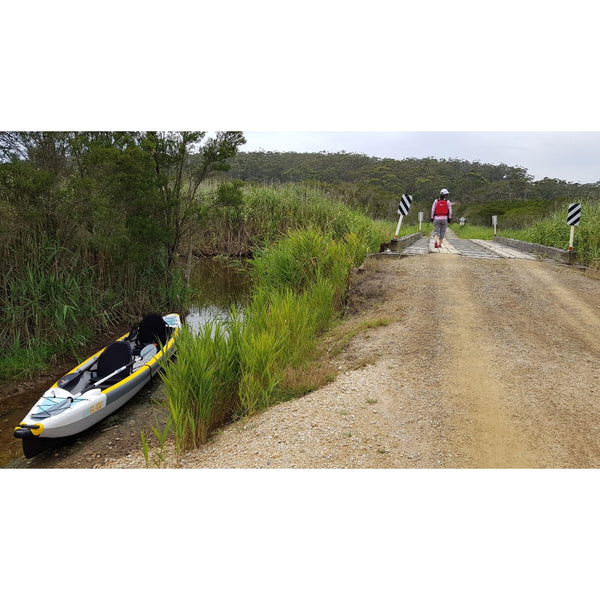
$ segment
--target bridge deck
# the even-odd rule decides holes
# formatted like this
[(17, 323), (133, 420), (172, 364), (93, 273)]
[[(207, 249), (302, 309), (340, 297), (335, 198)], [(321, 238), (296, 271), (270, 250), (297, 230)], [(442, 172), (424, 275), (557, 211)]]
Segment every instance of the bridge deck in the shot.
[(502, 258), (515, 259), (538, 260), (534, 254), (518, 250), (493, 241), (461, 239), (456, 236), (453, 232), (448, 231), (447, 237), (444, 241), (441, 248), (434, 248), (434, 242), (433, 237), (429, 238), (425, 237), (421, 238), (411, 245), (401, 251), (400, 255), (407, 256), (422, 255), (431, 253), (450, 254), (455, 254), (473, 258), (492, 259), (498, 259)]

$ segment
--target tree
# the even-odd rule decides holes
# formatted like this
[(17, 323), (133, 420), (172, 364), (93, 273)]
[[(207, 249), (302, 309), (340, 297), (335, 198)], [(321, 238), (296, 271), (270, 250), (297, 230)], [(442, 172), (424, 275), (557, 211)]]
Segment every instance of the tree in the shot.
[(402, 194), (404, 190), (404, 185), (388, 166), (375, 166), (364, 173), (365, 179), (365, 183), (395, 194)]
[(0, 132), (0, 162), (4, 162), (5, 172), (13, 171), (12, 183), (16, 184), (11, 193), (14, 199), (22, 199), (21, 214), (29, 218), (39, 216), (39, 223), (51, 236), (58, 235), (60, 206), (62, 199), (61, 185), (68, 174), (69, 132)]
[(228, 162), (237, 152), (238, 147), (246, 142), (242, 132), (217, 132), (214, 138), (208, 138), (203, 145), (206, 132), (190, 131), (181, 132), (148, 132), (140, 143), (144, 150), (151, 153), (154, 161), (156, 181), (161, 197), (161, 218), (166, 229), (171, 232), (171, 240), (167, 250), (168, 265), (172, 264), (182, 241), (187, 236), (191, 236), (194, 225), (203, 215), (200, 203), (200, 184), (214, 174), (229, 170), (230, 166)]

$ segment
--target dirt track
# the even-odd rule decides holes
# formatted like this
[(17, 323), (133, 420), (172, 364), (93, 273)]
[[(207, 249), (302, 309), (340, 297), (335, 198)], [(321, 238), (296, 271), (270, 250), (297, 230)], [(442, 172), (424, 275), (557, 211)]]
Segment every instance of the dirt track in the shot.
[[(280, 405), (245, 422), (228, 427), (203, 448), (178, 459), (170, 453), (166, 467), (294, 467), (417, 468), (522, 467), (551, 468), (600, 467), (600, 373), (597, 368), (600, 351), (600, 283), (575, 270), (551, 263), (520, 260), (477, 260), (454, 255), (431, 254), (423, 257), (366, 261), (366, 271), (354, 283), (353, 300), (356, 312), (344, 326), (349, 329), (358, 322), (384, 315), (398, 318), (391, 324), (368, 330), (355, 338), (339, 360), (340, 377), (326, 387), (296, 401)], [(113, 467), (141, 466), (140, 456), (106, 464)]]
[[(361, 322), (386, 315), (394, 321), (355, 336), (342, 354), (332, 359), (340, 376), (329, 385), (300, 399), (277, 406), (217, 433), (205, 447), (178, 458), (167, 444), (165, 467), (193, 468), (499, 468), (518, 467), (553, 468), (600, 467), (600, 370), (600, 282), (573, 269), (547, 262), (473, 259), (454, 255), (431, 255), (398, 259), (367, 259), (364, 272), (354, 280), (351, 314), (341, 327), (349, 331)], [(93, 466), (81, 457), (91, 453), (95, 466), (117, 468), (144, 467), (138, 431), (124, 436), (121, 425), (105, 435), (134, 440), (136, 445), (106, 453), (107, 437), (92, 440), (94, 444), (40, 466), (64, 467)], [(139, 406), (139, 411), (148, 411), (148, 404)]]

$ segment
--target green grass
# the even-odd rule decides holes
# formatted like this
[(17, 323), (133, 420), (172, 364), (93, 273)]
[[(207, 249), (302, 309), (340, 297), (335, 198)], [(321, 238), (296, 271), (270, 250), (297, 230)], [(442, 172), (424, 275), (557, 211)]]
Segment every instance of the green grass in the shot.
[(209, 324), (196, 337), (186, 328), (176, 340), (177, 360), (165, 368), (163, 377), (167, 390), (169, 412), (178, 451), (195, 447), (206, 442), (211, 431), (233, 418), (251, 415), (277, 402), (290, 398), (299, 382), (286, 379), (290, 370), (300, 367), (314, 355), (316, 340), (343, 308), (351, 269), (364, 261), (369, 243), (365, 240), (363, 231), (352, 231), (349, 223), (347, 232), (337, 240), (332, 232), (311, 228), (301, 230), (295, 229), (258, 252), (252, 261), (254, 285), (250, 300), (242, 315), (235, 315), (227, 325)]
[[(137, 318), (148, 310), (175, 310), (183, 305), (187, 290), (185, 282), (176, 270), (169, 274), (159, 255), (152, 261), (138, 266), (120, 256), (111, 258), (106, 248), (93, 246), (94, 239), (80, 249), (71, 238), (60, 243), (43, 232), (28, 231), (27, 235), (14, 233), (0, 238), (0, 254), (3, 270), (0, 280), (0, 381), (30, 376), (49, 367), (52, 357), (67, 353), (76, 360), (94, 337), (109, 326), (123, 320)], [(282, 262), (278, 276), (284, 279), (289, 258), (296, 263), (288, 275), (288, 281), (300, 286), (314, 275), (313, 268), (320, 274), (335, 265), (336, 273), (327, 273), (326, 280), (334, 279), (334, 305), (342, 304), (345, 291), (338, 283), (345, 279), (348, 261), (357, 262), (368, 252), (376, 252), (385, 238), (382, 226), (373, 222), (360, 212), (330, 198), (316, 188), (304, 185), (293, 184), (280, 186), (245, 185), (235, 207), (214, 203), (199, 227), (195, 250), (209, 254), (260, 254), (259, 248), (271, 248), (287, 235), (301, 229), (320, 232), (296, 238), (296, 243), (276, 258)], [(205, 192), (208, 205), (214, 200), (219, 188)], [(345, 246), (343, 250), (320, 240), (319, 235)], [(309, 254), (320, 246), (330, 255), (325, 256)], [(312, 258), (310, 263), (301, 261), (305, 250)], [(350, 257), (335, 256), (335, 252), (345, 252), (350, 249)], [(117, 244), (114, 234), (104, 241)]]
[(30, 378), (36, 373), (41, 371), (47, 368), (55, 352), (55, 347), (43, 341), (33, 339), (27, 345), (23, 345), (17, 340), (0, 355), (0, 381), (22, 380)]
[(108, 327), (122, 321), (129, 309), (135, 311), (135, 319), (150, 307), (171, 306), (185, 294), (185, 285), (177, 273), (168, 280), (163, 276), (157, 280), (150, 272), (135, 272), (129, 276), (128, 269), (114, 272), (121, 277), (115, 288), (102, 286), (97, 272), (89, 263), (89, 258), (83, 252), (67, 248), (43, 235), (32, 236), (9, 243), (0, 239), (0, 256), (5, 259), (5, 269), (0, 280), (0, 381), (15, 379), (26, 379), (48, 368), (55, 357), (62, 355), (71, 359), (81, 360), (88, 346), (99, 332), (104, 333)]
[[(419, 224), (407, 224), (403, 222), (398, 234), (399, 238), (414, 234), (420, 231), (424, 237), (430, 236), (433, 230), (433, 224), (428, 221), (421, 224), (421, 229), (419, 229)], [(391, 223), (388, 225), (389, 239), (393, 239), (394, 237), (395, 230), (397, 226), (397, 220), (396, 223)]]
[[(394, 236), (398, 221), (387, 221), (378, 220), (372, 221), (381, 241), (388, 242), (395, 237)], [(411, 235), (420, 231), (421, 231), (424, 236), (430, 235), (433, 229), (433, 225), (428, 221), (421, 224), (421, 230), (418, 223), (406, 223), (404, 220), (398, 234), (399, 238)]]
[(115, 306), (104, 310), (101, 303), (106, 297), (95, 288), (93, 272), (80, 253), (70, 251), (46, 239), (39, 240), (32, 237), (26, 252), (24, 239), (20, 248), (14, 247), (13, 261), (19, 265), (8, 263), (0, 283), (0, 380), (26, 379), (49, 367), (53, 357), (58, 354), (69, 353), (72, 357), (81, 358), (81, 352), (92, 339), (96, 330), (108, 324), (114, 315)]
[(463, 226), (459, 224), (453, 223), (451, 227), (452, 232), (456, 234), (458, 238), (467, 239), (474, 239), (491, 240), (493, 237), (493, 228), (467, 224)]
[[(197, 250), (205, 254), (248, 254), (275, 243), (291, 231), (299, 229), (316, 229), (338, 240), (344, 239), (351, 231), (367, 242), (367, 252), (376, 252), (382, 242), (388, 241), (393, 235), (394, 227), (387, 224), (387, 232), (381, 222), (374, 222), (358, 210), (328, 196), (319, 188), (305, 184), (260, 185), (247, 183), (241, 189), (240, 204), (234, 207), (213, 206), (209, 209), (209, 218), (205, 219), (199, 232)], [(209, 203), (213, 202), (219, 188), (213, 187), (206, 190), (205, 195)]]
[(237, 391), (239, 380), (239, 350), (238, 337), (241, 330), (241, 320), (234, 315), (227, 329), (219, 323), (206, 323), (197, 335), (189, 327), (184, 327), (175, 340), (177, 358), (165, 366), (161, 378), (166, 388), (170, 422), (178, 451), (188, 448), (195, 448), (207, 441), (210, 430), (221, 424), (234, 413), (238, 403)]

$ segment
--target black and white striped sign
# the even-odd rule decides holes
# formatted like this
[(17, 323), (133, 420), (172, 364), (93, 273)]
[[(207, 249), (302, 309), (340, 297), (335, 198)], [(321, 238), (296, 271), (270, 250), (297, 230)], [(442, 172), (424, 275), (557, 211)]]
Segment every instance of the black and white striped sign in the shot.
[(579, 224), (581, 213), (581, 204), (577, 203), (569, 204), (568, 208), (567, 225), (573, 226)]
[(398, 208), (398, 214), (402, 215), (407, 216), (410, 208), (410, 205), (412, 201), (412, 196), (410, 195), (403, 194), (402, 197), (401, 201)]

